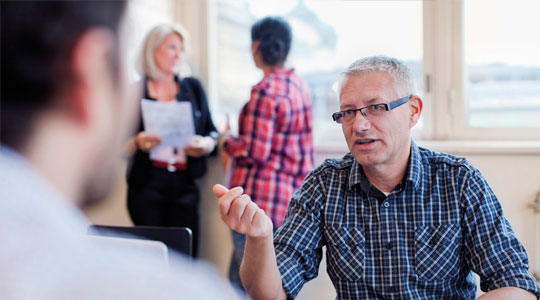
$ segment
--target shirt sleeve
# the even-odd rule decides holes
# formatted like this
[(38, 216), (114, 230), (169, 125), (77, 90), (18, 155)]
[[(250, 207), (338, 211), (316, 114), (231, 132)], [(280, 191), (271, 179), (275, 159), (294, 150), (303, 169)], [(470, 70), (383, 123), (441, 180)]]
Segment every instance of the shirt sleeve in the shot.
[(322, 248), (325, 244), (323, 233), (323, 224), (322, 215), (323, 203), (326, 193), (324, 181), (316, 169), (307, 176), (304, 182), (293, 196), (289, 204), (284, 224), (277, 230), (274, 240), (274, 245), (276, 253), (277, 264), (281, 274), (283, 287), (286, 292), (288, 299), (294, 299), (302, 287), (304, 283), (314, 278), (318, 275), (318, 270), (320, 262), (322, 258)]
[[(219, 134), (213, 122), (206, 96), (205, 92), (199, 80), (195, 78), (185, 78), (192, 88), (195, 95), (196, 100), (201, 111), (201, 114), (204, 118), (204, 123), (202, 127), (198, 130), (200, 135), (205, 136), (209, 136), (214, 139), (218, 138)], [(213, 151), (209, 154), (212, 155), (217, 154), (217, 147), (215, 147)]]
[(234, 158), (238, 161), (249, 164), (257, 163), (262, 164), (268, 161), (270, 155), (274, 130), (274, 126), (276, 119), (276, 100), (269, 96), (264, 89), (254, 88), (251, 93), (251, 97), (249, 101), (243, 109), (239, 122), (239, 137), (229, 137), (224, 144), (224, 149)]
[(482, 175), (476, 169), (467, 181), (463, 190), (462, 195), (465, 212), (465, 229), (464, 253), (468, 266), (480, 276), (480, 287), (485, 292), (504, 287), (516, 287), (533, 292), (540, 299), (540, 288), (533, 277), (529, 272), (528, 259), (526, 251), (515, 235), (508, 221), (504, 216), (500, 203)]

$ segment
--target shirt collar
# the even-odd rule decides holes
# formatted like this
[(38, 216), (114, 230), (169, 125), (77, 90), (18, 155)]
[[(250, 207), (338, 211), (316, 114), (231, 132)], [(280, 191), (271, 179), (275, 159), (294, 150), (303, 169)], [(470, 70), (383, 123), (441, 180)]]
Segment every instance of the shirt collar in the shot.
[(294, 68), (289, 68), (282, 66), (284, 67), (277, 67), (272, 69), (268, 72), (264, 74), (264, 77), (269, 76), (271, 74), (288, 73), (294, 72)]
[(370, 183), (365, 174), (361, 165), (354, 159), (351, 169), (349, 179), (349, 189), (359, 184), (362, 191), (371, 196), (382, 199), (386, 198), (386, 196), (374, 186)]
[(366, 183), (367, 179), (363, 171), (363, 169), (356, 159), (354, 159), (351, 167), (349, 179), (349, 188), (351, 188), (358, 184), (363, 185)]
[[(405, 176), (404, 182), (411, 182), (415, 188), (419, 188), (418, 187), (420, 180), (422, 168), (422, 160), (419, 149), (415, 142), (411, 140), (411, 150), (409, 158), (409, 162)], [(379, 193), (384, 195), (373, 186), (371, 184), (367, 178), (365, 174), (361, 165), (354, 158), (351, 168), (349, 179), (349, 189), (359, 184), (361, 189), (366, 193), (371, 195), (378, 196)]]
[(411, 141), (411, 151), (410, 155), (408, 168), (405, 177), (405, 182), (411, 182), (415, 188), (418, 188), (421, 178), (422, 168), (423, 170), (422, 162), (422, 158), (420, 154), (420, 150), (414, 141)]

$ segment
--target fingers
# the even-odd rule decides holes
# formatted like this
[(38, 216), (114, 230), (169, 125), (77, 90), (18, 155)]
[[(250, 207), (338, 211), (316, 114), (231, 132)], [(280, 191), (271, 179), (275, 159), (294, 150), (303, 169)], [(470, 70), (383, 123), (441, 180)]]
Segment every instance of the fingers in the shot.
[(230, 190), (228, 189), (224, 186), (220, 184), (215, 184), (213, 187), (213, 191), (214, 193), (218, 198), (225, 194), (225, 193)]
[(161, 143), (161, 138), (157, 135), (145, 132), (146, 131), (142, 131), (137, 134), (136, 138), (142, 141), (143, 142), (148, 142)]
[(270, 220), (262, 208), (258, 208), (254, 215), (252, 219), (250, 228), (249, 229), (246, 233), (247, 235), (252, 236), (256, 236), (263, 235), (265, 234), (264, 230), (264, 228), (269, 228), (267, 233), (266, 234), (270, 234), (272, 231), (272, 225)]
[(157, 135), (145, 132), (141, 132), (142, 137), (143, 137), (145, 142), (160, 143), (161, 143), (161, 138)]
[(251, 226), (251, 220), (258, 209), (249, 196), (244, 194), (234, 199), (231, 205), (229, 212), (225, 217), (225, 221), (230, 228), (238, 232), (243, 234), (247, 233)]
[(155, 135), (147, 135), (145, 139), (145, 145), (148, 145), (147, 150), (148, 150), (152, 149), (156, 147), (161, 143), (161, 139), (159, 136)]
[(202, 136), (198, 135), (194, 135), (189, 145), (195, 147), (200, 147), (201, 139), (202, 141)]
[(246, 207), (245, 208), (240, 220), (242, 224), (247, 224), (251, 225), (254, 217), (257, 212), (258, 212), (259, 208), (255, 202), (250, 201)]
[(230, 190), (219, 184), (213, 185), (213, 192), (218, 198), (218, 204), (222, 220), (226, 223), (229, 228), (243, 234), (253, 237), (266, 237), (271, 236), (273, 227), (272, 222), (265, 212), (254, 203), (248, 195), (243, 194), (244, 190), (240, 187), (236, 187)]
[(224, 186), (217, 184), (213, 188), (213, 192), (219, 199), (219, 206), (221, 218), (231, 229), (244, 234), (251, 230), (251, 226), (254, 218), (261, 209), (254, 203), (248, 195), (242, 194), (243, 190), (240, 186), (229, 190)]
[(157, 145), (161, 143), (161, 139), (160, 137), (155, 135), (151, 135), (150, 137), (149, 135), (147, 139), (151, 142), (156, 144)]
[(219, 197), (219, 201), (218, 203), (222, 219), (226, 220), (225, 219), (229, 213), (230, 208), (232, 203), (234, 199), (239, 197), (243, 194), (243, 189), (240, 187), (236, 187), (226, 192)]
[(247, 195), (244, 194), (238, 197), (237, 197), (232, 201), (231, 206), (227, 214), (229, 218), (236, 222), (240, 221), (241, 217), (243, 214), (245, 210), (247, 205), (251, 202), (251, 198)]
[(193, 157), (200, 157), (204, 155), (208, 152), (207, 147), (204, 142), (204, 138), (200, 136), (195, 136), (191, 142), (191, 143), (186, 146), (185, 149), (186, 154)]
[(157, 146), (161, 143), (161, 139), (158, 135), (148, 133), (143, 131), (143, 132), (138, 133), (136, 137), (136, 141), (139, 148), (140, 149), (144, 151), (148, 151)]
[(203, 136), (197, 135), (192, 138), (190, 143), (184, 148), (185, 153), (189, 156), (194, 157), (200, 157), (206, 155), (214, 150), (216, 144), (215, 140), (208, 136)]
[(194, 146), (188, 145), (184, 150), (187, 155), (193, 157), (200, 157), (206, 154), (206, 152), (205, 148), (196, 146)]

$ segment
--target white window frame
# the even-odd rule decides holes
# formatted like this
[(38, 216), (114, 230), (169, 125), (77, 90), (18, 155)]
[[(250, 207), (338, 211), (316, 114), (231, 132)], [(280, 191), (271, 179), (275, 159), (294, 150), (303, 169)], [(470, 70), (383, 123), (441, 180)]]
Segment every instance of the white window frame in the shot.
[(464, 0), (454, 1), (435, 0), (424, 2), (424, 74), (425, 86), (430, 88), (423, 91), (426, 104), (425, 116), (428, 132), (422, 137), (432, 140), (443, 140), (450, 141), (459, 140), (492, 141), (540, 141), (540, 128), (528, 128), (516, 127), (512, 128), (474, 127), (467, 124), (466, 108), (467, 78), (465, 61), (464, 22)]
[[(424, 106), (424, 129), (420, 132), (413, 131), (413, 137), (417, 140), (426, 142), (432, 145), (440, 141), (446, 143), (463, 143), (467, 148), (482, 152), (491, 147), (499, 147), (501, 152), (514, 152), (525, 147), (527, 153), (540, 153), (540, 128), (481, 128), (468, 126), (466, 121), (466, 78), (464, 56), (464, 0), (433, 0), (423, 2), (423, 70), (424, 90), (423, 94)], [(191, 33), (194, 50), (192, 61), (194, 67), (194, 75), (200, 78), (207, 90), (211, 108), (219, 109), (218, 89), (215, 57), (216, 23), (215, 0), (192, 1), (188, 0), (175, 0), (175, 20), (181, 21)], [(328, 142), (336, 141), (335, 137), (323, 138), (325, 144), (317, 143), (316, 147), (334, 149), (346, 147), (346, 145), (328, 145)]]

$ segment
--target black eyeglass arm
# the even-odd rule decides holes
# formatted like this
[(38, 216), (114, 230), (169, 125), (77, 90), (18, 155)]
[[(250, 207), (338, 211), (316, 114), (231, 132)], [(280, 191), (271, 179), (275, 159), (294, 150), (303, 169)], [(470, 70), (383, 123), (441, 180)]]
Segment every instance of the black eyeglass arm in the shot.
[(386, 104), (386, 106), (387, 110), (391, 110), (401, 105), (402, 105), (408, 101), (412, 96), (413, 95), (410, 95), (406, 96), (390, 103)]

